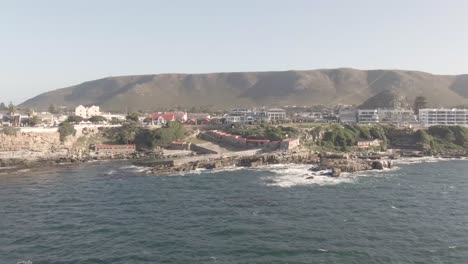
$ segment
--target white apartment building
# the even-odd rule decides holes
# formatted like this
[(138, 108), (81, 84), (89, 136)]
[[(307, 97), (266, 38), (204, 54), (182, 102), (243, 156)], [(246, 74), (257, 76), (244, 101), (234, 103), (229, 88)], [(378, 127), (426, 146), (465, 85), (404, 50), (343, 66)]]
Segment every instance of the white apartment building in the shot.
[(90, 107), (84, 107), (83, 105), (79, 105), (79, 106), (75, 108), (75, 115), (78, 116), (83, 117), (81, 118), (87, 119), (91, 117), (100, 115), (100, 107), (94, 105)]
[(391, 124), (399, 126), (405, 126), (417, 124), (417, 119), (412, 109), (362, 109), (358, 111), (358, 122), (362, 124), (373, 124), (378, 123), (387, 124)]
[(266, 115), (268, 116), (270, 120), (282, 120), (286, 119), (286, 111), (283, 109), (277, 108), (273, 108), (265, 111)]
[(362, 109), (358, 110), (358, 122), (362, 124), (372, 124), (379, 123), (379, 120), (378, 109)]
[(441, 108), (437, 109), (419, 109), (419, 118), (420, 124), (426, 127), (437, 125), (453, 125), (468, 126), (468, 109), (454, 109)]

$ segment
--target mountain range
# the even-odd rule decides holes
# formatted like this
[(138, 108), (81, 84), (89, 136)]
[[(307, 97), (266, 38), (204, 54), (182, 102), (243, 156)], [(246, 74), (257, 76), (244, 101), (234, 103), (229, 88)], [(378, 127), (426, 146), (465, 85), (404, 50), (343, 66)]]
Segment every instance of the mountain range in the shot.
[[(360, 105), (373, 97), (375, 102), (385, 102), (386, 98), (375, 99), (380, 94), (385, 97), (386, 91), (395, 91), (409, 103), (417, 96), (426, 96), (429, 106), (452, 106), (468, 104), (468, 75), (437, 75), (417, 71), (395, 70), (361, 70), (346, 68), (328, 69), (296, 71), (258, 72), (243, 72), (196, 74), (162, 74), (110, 77), (86, 82), (73, 86), (43, 93), (22, 103), (20, 107), (41, 110), (52, 104), (74, 108), (78, 105), (99, 105), (104, 111), (147, 110), (180, 107), (207, 107), (219, 109), (227, 109), (237, 106), (248, 106), (323, 105), (349, 104)], [(371, 107), (380, 107), (377, 105), (367, 105)]]

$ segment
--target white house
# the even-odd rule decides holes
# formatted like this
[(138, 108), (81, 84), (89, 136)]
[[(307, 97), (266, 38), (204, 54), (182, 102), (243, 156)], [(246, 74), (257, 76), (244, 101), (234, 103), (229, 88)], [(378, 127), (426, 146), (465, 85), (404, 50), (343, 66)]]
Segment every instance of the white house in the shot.
[(87, 119), (94, 116), (98, 116), (101, 114), (100, 111), (100, 107), (94, 105), (90, 107), (84, 107), (83, 105), (79, 105), (79, 106), (75, 108), (75, 115), (78, 116), (83, 117), (81, 118)]

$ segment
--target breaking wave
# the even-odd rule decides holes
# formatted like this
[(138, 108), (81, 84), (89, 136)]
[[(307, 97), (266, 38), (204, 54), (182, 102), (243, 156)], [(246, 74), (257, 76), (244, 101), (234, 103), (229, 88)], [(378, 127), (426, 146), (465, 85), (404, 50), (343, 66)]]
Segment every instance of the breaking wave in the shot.
[(267, 186), (275, 186), (287, 188), (295, 186), (308, 185), (334, 185), (336, 184), (353, 182), (356, 175), (345, 173), (343, 173), (337, 178), (327, 175), (331, 171), (322, 171), (314, 172), (309, 170), (311, 165), (283, 164), (279, 165), (273, 165), (256, 168), (256, 170), (271, 172), (271, 175), (262, 177)]
[(394, 160), (394, 164), (410, 164), (429, 163), (433, 163), (442, 161), (459, 160), (466, 160), (466, 158), (465, 157), (457, 158), (450, 158), (432, 157), (416, 157), (412, 158), (403, 158), (396, 160)]

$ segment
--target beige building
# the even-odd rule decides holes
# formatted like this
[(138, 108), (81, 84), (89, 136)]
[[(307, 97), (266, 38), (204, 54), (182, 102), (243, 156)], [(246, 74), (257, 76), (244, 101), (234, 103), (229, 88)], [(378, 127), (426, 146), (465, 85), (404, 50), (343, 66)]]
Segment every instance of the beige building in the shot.
[(82, 105), (81, 105), (75, 108), (75, 115), (83, 118), (86, 119), (90, 118), (94, 116), (98, 116), (101, 114), (100, 111), (100, 107), (94, 105), (89, 107), (85, 107)]

